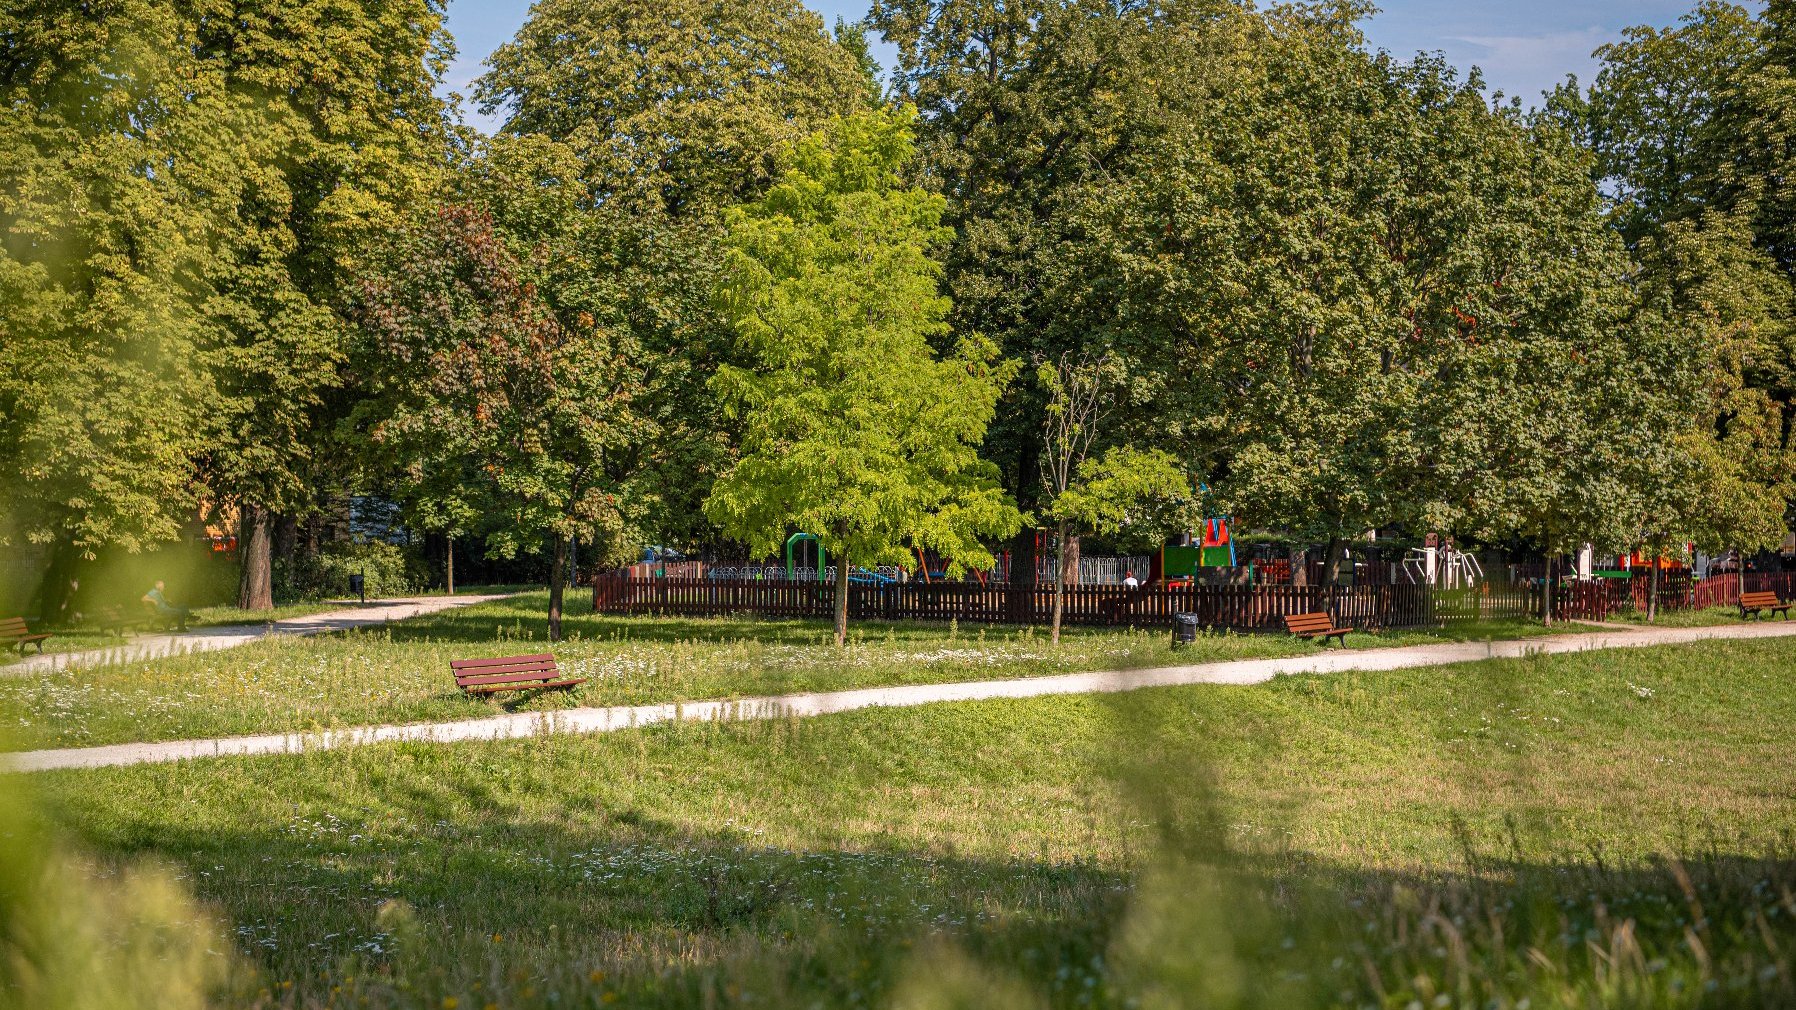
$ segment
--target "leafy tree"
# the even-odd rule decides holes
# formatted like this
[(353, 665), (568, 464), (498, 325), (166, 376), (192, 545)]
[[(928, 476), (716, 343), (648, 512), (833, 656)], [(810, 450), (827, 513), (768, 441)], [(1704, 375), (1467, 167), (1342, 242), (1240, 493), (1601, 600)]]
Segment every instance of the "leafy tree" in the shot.
[[(1115, 394), (1133, 409), (1118, 411), (1119, 436), (1146, 425), (1158, 436), (1181, 421), (1142, 416), (1159, 392), (1140, 379), (1136, 349), (1115, 345), (1102, 328), (1109, 291), (1081, 280), (1078, 251), (1091, 237), (1077, 218), (1086, 189), (1118, 184), (1122, 158), (1157, 132), (1165, 116), (1218, 86), (1214, 70), (1220, 56), (1236, 49), (1249, 20), (1233, 3), (1190, 0), (1148, 4), (1115, 4), (1099, 0), (876, 0), (868, 21), (898, 52), (892, 88), (919, 108), (920, 178), (948, 198), (945, 220), (956, 234), (945, 256), (945, 284), (955, 304), (951, 320), (957, 331), (989, 334), (1008, 357), (1056, 359), (1066, 351), (1110, 354), (1126, 375)], [(1045, 493), (1039, 470), (1047, 392), (1035, 381), (1011, 385), (984, 449), (1022, 504), (1033, 505)], [(1033, 537), (1027, 533), (1015, 543), (1015, 557), (1032, 558)], [(1024, 578), (1033, 578), (1033, 563), (1012, 566)]]
[(630, 462), (652, 428), (635, 410), (643, 379), (635, 348), (627, 336), (605, 331), (589, 312), (551, 298), (546, 285), (569, 250), (550, 243), (514, 247), (487, 210), (452, 204), (398, 237), (383, 270), (363, 287), (362, 320), (369, 340), (362, 381), (374, 396), (359, 419), (384, 451), (405, 462), (415, 512), (451, 520), (478, 511), (493, 520), (484, 533), (488, 554), (507, 558), (550, 541), (550, 640), (559, 640), (570, 543), (577, 537), (603, 559), (617, 559), (633, 548)]
[(13, 5), (0, 14), (0, 83), (0, 469), (0, 544), (26, 542), (51, 545), (54, 559), (39, 601), (44, 613), (56, 613), (74, 561), (109, 546), (138, 553), (175, 538), (198, 499), (191, 461), (202, 449), (214, 399), (199, 351), (215, 330), (202, 308), (242, 177), (230, 143), (241, 121), (215, 80), (191, 75), (177, 14), (159, 5), (127, 3), (90, 18)]
[(1174, 526), (1194, 520), (1187, 507), (1192, 499), (1190, 481), (1173, 457), (1164, 452), (1116, 445), (1094, 455), (1113, 389), (1113, 362), (1067, 351), (1057, 361), (1038, 365), (1038, 380), (1048, 394), (1041, 470), (1047, 491), (1042, 514), (1053, 522), (1057, 565), (1050, 634), (1052, 643), (1059, 643), (1067, 580), (1077, 552), (1069, 549), (1078, 533), (1117, 534), (1127, 527), (1154, 526), (1148, 539), (1165, 539), (1165, 517), (1172, 514)]
[(1699, 357), (1705, 382), (1689, 396), (1695, 430), (1677, 437), (1694, 477), (1652, 510), (1654, 536), (1692, 540), (1710, 551), (1732, 545), (1746, 551), (1775, 545), (1783, 536), (1785, 511), (1796, 498), (1796, 458), (1787, 434), (1796, 415), (1796, 343), (1790, 324), (1790, 243), (1781, 229), (1782, 167), (1791, 101), (1783, 27), (1789, 5), (1773, 4), (1762, 20), (1737, 4), (1702, 2), (1674, 28), (1633, 27), (1621, 41), (1597, 52), (1604, 63), (1592, 87), (1582, 95), (1569, 85), (1554, 95), (1554, 111), (1580, 131), (1594, 156), (1591, 173), (1609, 196), (1614, 222), (1636, 253), (1642, 297), (1666, 334)]
[(792, 527), (815, 533), (836, 562), (835, 623), (837, 645), (845, 643), (851, 566), (904, 561), (913, 547), (941, 552), (955, 568), (992, 563), (981, 537), (1009, 536), (1023, 519), (997, 486), (995, 469), (976, 454), (1011, 368), (994, 365), (990, 343), (965, 336), (950, 356), (937, 356), (929, 341), (945, 336), (948, 301), (937, 291), (940, 268), (929, 251), (945, 240), (941, 198), (903, 185), (899, 174), (913, 152), (909, 113), (869, 112), (840, 120), (795, 146), (767, 196), (731, 214), (731, 257), (723, 297), (752, 365), (724, 367), (712, 381), (743, 423), (740, 458), (716, 484), (705, 506), (711, 520), (758, 552), (773, 553)]
[[(575, 211), (588, 221), (580, 261), (589, 266), (590, 310), (607, 330), (628, 333), (654, 361), (640, 405), (658, 425), (657, 451), (644, 460), (638, 484), (645, 496), (645, 532), (659, 543), (694, 545), (716, 536), (701, 507), (713, 479), (728, 467), (733, 436), (707, 379), (734, 355), (730, 331), (715, 305), (726, 208), (761, 195), (771, 182), (775, 151), (821, 127), (830, 117), (862, 107), (876, 90), (866, 62), (864, 33), (843, 25), (833, 40), (818, 17), (798, 2), (553, 0), (537, 4), (517, 37), (497, 52), (475, 92), (485, 111), (507, 115), (501, 139), (473, 165), (480, 196), (519, 235)], [(536, 179), (555, 180), (546, 199), (532, 185)]]
[(536, 4), (518, 36), (491, 55), (489, 72), (476, 85), (476, 98), (485, 114), (507, 112), (504, 133), (541, 135), (569, 144), (579, 157), (595, 202), (615, 200), (680, 216), (716, 209), (757, 195), (771, 180), (774, 150), (809, 133), (828, 115), (851, 112), (864, 94), (865, 72), (851, 49), (835, 44), (818, 16), (795, 0), (549, 0)]
[(440, 183), (450, 143), (434, 87), (452, 52), (441, 30), (442, 1), (253, 0), (233, 6), (231, 17), (212, 17), (196, 9), (188, 26), (195, 61), (255, 116), (235, 139), (249, 181), (235, 209), (229, 252), (215, 265), (206, 312), (219, 323), (220, 338), (204, 350), (221, 397), (203, 475), (214, 493), (237, 504), (243, 523), (243, 568), (238, 605), (249, 610), (272, 607), (272, 517), (308, 508), (328, 466), (319, 439), (334, 429), (331, 414), (351, 331), (343, 299), (364, 256)]

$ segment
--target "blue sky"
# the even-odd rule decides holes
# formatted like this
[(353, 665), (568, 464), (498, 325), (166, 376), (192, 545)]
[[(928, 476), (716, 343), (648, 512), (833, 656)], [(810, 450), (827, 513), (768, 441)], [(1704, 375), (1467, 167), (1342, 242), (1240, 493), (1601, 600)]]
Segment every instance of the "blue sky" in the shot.
[[(1594, 65), (1589, 55), (1595, 48), (1618, 37), (1621, 28), (1635, 24), (1669, 25), (1695, 5), (1696, 0), (1503, 0), (1497, 3), (1474, 0), (1385, 0), (1382, 11), (1367, 27), (1373, 44), (1403, 55), (1438, 50), (1463, 69), (1476, 64), (1484, 70), (1489, 85), (1530, 102), (1570, 72), (1587, 81)], [(529, 0), (451, 0), (448, 21), (461, 53), (446, 85), (462, 91), (480, 72), (480, 64), (495, 47), (509, 39), (528, 13)], [(851, 20), (865, 14), (866, 0), (807, 0), (831, 24), (838, 16)]]

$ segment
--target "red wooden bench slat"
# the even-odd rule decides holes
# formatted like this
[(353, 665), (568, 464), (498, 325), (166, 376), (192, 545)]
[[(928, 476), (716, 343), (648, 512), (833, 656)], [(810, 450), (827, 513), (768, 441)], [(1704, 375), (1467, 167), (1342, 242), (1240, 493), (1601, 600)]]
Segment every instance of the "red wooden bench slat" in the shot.
[(1336, 627), (1331, 616), (1325, 613), (1309, 613), (1311, 614), (1285, 615), (1283, 620), (1289, 633), (1297, 637), (1312, 638), (1339, 638), (1344, 646), (1344, 636), (1353, 629)]
[[(587, 678), (572, 678), (525, 685), (527, 687), (546, 689), (557, 689), (571, 687), (586, 682)], [(486, 686), (476, 685), (463, 688), (467, 693), (474, 694), (494, 693), (520, 689), (519, 687), (510, 685), (490, 685)]]
[(1774, 614), (1782, 612), (1787, 621), (1791, 604), (1783, 601), (1775, 591), (1755, 591), (1741, 594), (1738, 604), (1743, 618), (1750, 615), (1755, 616), (1767, 611)]
[(530, 663), (554, 663), (553, 654), (536, 654), (523, 656), (452, 660), (450, 664), (452, 668), (457, 670), (496, 665), (522, 665)]
[(456, 676), (462, 677), (504, 673), (531, 672), (553, 672), (556, 668), (555, 663), (540, 663), (491, 664), (475, 668), (462, 668), (454, 671)]
[(464, 686), (509, 683), (521, 683), (533, 681), (542, 681), (561, 677), (561, 672), (557, 669), (550, 669), (530, 672), (502, 674), (484, 674), (476, 676), (461, 675), (456, 677), (458, 685)]

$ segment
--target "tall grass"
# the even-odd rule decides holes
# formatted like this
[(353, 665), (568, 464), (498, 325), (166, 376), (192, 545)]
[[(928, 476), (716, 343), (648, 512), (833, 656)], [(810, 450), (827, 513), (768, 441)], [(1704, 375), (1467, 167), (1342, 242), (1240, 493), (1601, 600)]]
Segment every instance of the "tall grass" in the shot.
[(196, 1010), (235, 1003), (230, 985), (243, 976), (214, 918), (202, 911), (171, 871), (152, 864), (126, 863), (103, 868), (66, 852), (61, 841), (41, 827), (19, 782), (0, 790), (0, 1010)]
[(1398, 1007), (1781, 1007), (1796, 1005), (1789, 952), (1796, 949), (1796, 766), (1786, 759), (1796, 708), (1796, 651), (1782, 642), (1553, 656), (1431, 670), (1284, 679), (1254, 688), (1199, 688), (852, 713), (803, 721), (669, 726), (614, 735), (451, 746), (410, 745), (41, 776), (60, 828), (109, 867), (162, 858), (226, 921), (272, 1003), (285, 1006), (456, 1007)]

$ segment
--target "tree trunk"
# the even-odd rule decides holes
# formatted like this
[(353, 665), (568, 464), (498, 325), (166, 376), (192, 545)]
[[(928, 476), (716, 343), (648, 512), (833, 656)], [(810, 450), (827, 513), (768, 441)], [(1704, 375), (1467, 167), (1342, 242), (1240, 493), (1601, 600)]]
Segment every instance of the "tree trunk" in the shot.
[(1036, 575), (1035, 529), (1023, 528), (1012, 538), (1008, 576), (1009, 596), (1007, 601), (1010, 620), (1017, 624), (1033, 624)]
[(274, 532), (273, 547), (274, 559), (290, 570), (298, 546), (299, 524), (297, 517), (288, 513), (282, 513), (274, 518)]
[(552, 558), (549, 580), (550, 597), (548, 623), (549, 641), (554, 642), (560, 641), (562, 636), (562, 616), (568, 543), (566, 538), (558, 533), (553, 537)]
[(1339, 585), (1342, 563), (1346, 555), (1347, 549), (1346, 541), (1336, 537), (1330, 537), (1325, 558), (1324, 583), (1331, 588)]
[(266, 508), (246, 503), (241, 506), (241, 521), (239, 547), (241, 563), (240, 582), (237, 607), (244, 610), (273, 610), (272, 591), (272, 543), (270, 513)]
[(454, 536), (449, 534), (446, 538), (446, 593), (452, 596), (455, 592), (454, 551)]
[(1746, 560), (1744, 550), (1737, 550), (1737, 576), (1739, 591), (1742, 596), (1746, 591)]
[(848, 616), (848, 600), (850, 587), (848, 558), (845, 551), (838, 553), (835, 595), (834, 621), (835, 639), (838, 648), (845, 648)]
[(1057, 561), (1055, 587), (1051, 619), (1051, 643), (1058, 646), (1062, 621), (1067, 573), (1066, 557), (1069, 537), (1066, 522), (1057, 524), (1056, 531)]
[(1647, 620), (1649, 624), (1656, 621), (1659, 590), (1660, 569), (1656, 550), (1649, 560), (1652, 566), (1649, 581), (1649, 597), (1647, 603)]
[(60, 623), (65, 610), (70, 603), (74, 588), (72, 584), (78, 553), (73, 546), (64, 541), (58, 543), (51, 553), (50, 563), (40, 580), (35, 596), (39, 621)]
[(1303, 587), (1309, 584), (1307, 565), (1307, 550), (1302, 548), (1292, 548), (1289, 553), (1289, 560), (1291, 575), (1291, 584), (1295, 587)]
[(1541, 610), (1541, 618), (1545, 626), (1550, 627), (1553, 622), (1553, 600), (1555, 589), (1554, 573), (1556, 568), (1556, 558), (1548, 551), (1543, 568), (1543, 587)]
[(1057, 555), (1060, 560), (1058, 566), (1064, 575), (1063, 584), (1068, 585), (1082, 585), (1082, 578), (1080, 569), (1081, 547), (1081, 537), (1076, 533), (1064, 531), (1059, 533), (1057, 548)]

